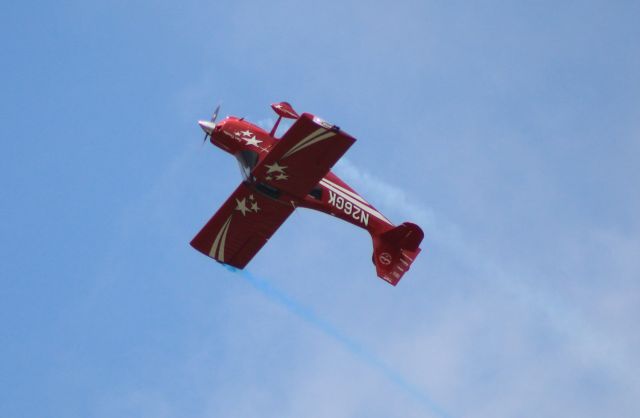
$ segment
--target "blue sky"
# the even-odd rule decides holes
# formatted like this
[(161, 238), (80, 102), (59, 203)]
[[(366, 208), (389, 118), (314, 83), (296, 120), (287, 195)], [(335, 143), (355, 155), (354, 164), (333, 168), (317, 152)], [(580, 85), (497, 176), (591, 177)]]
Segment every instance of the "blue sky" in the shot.
[[(640, 164), (640, 5), (636, 2), (581, 2), (339, 1), (27, 2), (5, 2), (0, 6), (2, 114), (0, 262), (0, 415), (10, 417), (405, 417), (636, 417), (640, 412), (640, 260)], [(369, 236), (347, 224), (311, 211), (297, 211), (249, 266), (250, 276), (229, 272), (190, 248), (187, 243), (241, 180), (235, 160), (210, 146), (202, 147), (197, 119), (205, 118), (221, 100), (222, 111), (268, 125), (274, 119), (268, 104), (282, 100), (337, 124), (359, 139), (335, 170), (394, 222), (415, 221), (426, 231), (422, 254), (396, 289), (375, 277)]]

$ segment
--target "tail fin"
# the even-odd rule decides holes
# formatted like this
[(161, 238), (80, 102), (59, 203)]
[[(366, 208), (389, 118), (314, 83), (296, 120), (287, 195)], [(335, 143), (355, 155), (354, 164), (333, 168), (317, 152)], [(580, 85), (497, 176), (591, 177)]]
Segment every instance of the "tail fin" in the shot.
[(410, 267), (413, 262), (421, 250), (419, 246), (424, 236), (424, 234), (420, 227), (412, 223), (406, 222), (379, 235), (373, 236), (373, 244), (374, 246), (373, 259), (378, 276), (395, 286)]

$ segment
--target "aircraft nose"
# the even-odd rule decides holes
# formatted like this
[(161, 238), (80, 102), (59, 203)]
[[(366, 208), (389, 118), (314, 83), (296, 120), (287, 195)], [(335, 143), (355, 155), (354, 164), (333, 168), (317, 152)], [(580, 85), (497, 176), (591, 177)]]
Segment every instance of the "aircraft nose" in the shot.
[(216, 126), (216, 124), (210, 121), (201, 120), (197, 122), (202, 129), (207, 135), (211, 135)]

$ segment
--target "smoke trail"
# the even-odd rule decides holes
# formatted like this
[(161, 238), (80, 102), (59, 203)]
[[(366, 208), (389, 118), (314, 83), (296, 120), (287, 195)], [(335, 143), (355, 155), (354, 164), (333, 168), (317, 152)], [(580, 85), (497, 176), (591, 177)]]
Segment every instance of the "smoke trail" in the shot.
[(255, 276), (246, 270), (238, 270), (231, 266), (225, 265), (228, 270), (238, 274), (256, 289), (273, 301), (278, 303), (300, 318), (336, 341), (354, 355), (381, 373), (394, 384), (431, 411), (433, 415), (442, 418), (451, 418), (451, 416), (438, 405), (418, 387), (405, 379), (402, 374), (391, 367), (356, 341), (348, 337), (327, 321), (319, 317), (313, 312), (271, 284), (266, 280)]

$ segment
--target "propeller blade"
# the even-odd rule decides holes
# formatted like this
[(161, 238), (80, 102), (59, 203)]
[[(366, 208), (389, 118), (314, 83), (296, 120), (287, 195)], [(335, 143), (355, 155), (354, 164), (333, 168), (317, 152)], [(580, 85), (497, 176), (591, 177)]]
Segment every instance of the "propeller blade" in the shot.
[(218, 116), (219, 111), (221, 106), (222, 105), (218, 104), (213, 113), (211, 117), (210, 121), (198, 121), (198, 123), (205, 133), (203, 140), (203, 145), (211, 135), (216, 126), (215, 122)]
[(214, 112), (211, 118), (211, 122), (215, 122), (217, 118), (221, 105), (219, 104), (214, 111)]

